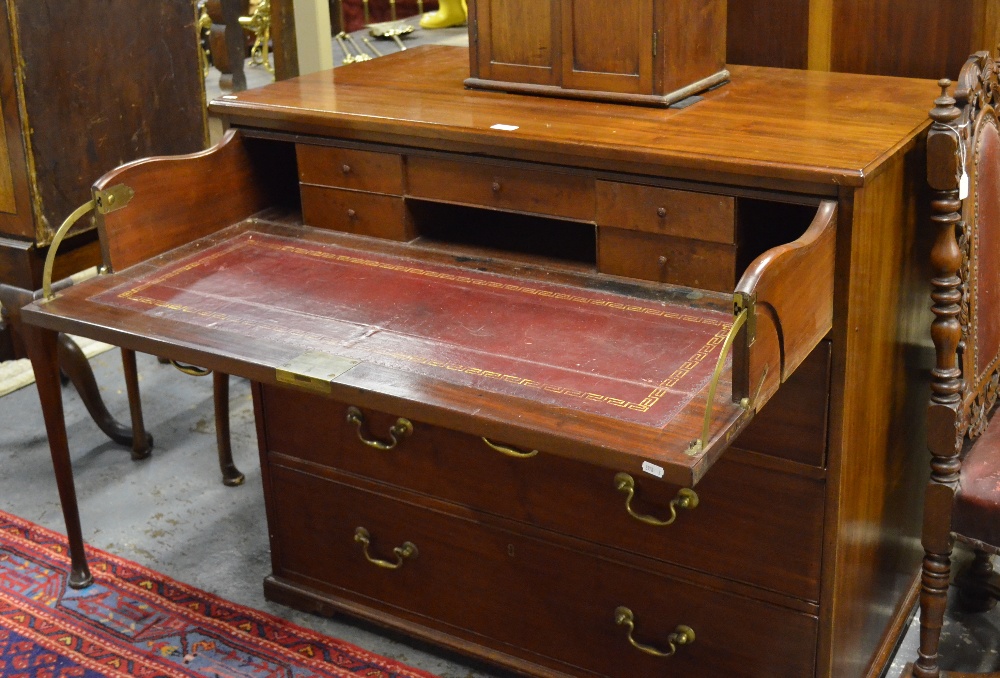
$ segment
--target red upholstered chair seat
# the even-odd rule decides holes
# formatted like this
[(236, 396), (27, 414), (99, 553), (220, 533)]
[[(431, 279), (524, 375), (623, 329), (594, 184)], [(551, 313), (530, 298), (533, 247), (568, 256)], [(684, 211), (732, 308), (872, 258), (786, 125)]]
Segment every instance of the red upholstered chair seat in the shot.
[(960, 475), (960, 489), (956, 495), (952, 525), (955, 532), (971, 539), (990, 544), (1000, 544), (1000, 422), (992, 421), (985, 432), (974, 443), (964, 458)]

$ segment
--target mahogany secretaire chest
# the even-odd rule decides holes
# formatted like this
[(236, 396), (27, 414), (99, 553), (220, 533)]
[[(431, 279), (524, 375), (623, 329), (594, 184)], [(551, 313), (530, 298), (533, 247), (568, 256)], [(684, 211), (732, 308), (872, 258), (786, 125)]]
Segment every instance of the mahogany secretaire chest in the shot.
[[(266, 596), (312, 612), (345, 612), (533, 676), (587, 678), (663, 676), (797, 678), (877, 676), (913, 608), (920, 558), (918, 505), (926, 480), (925, 446), (915, 422), (925, 407), (927, 305), (923, 217), (927, 111), (939, 89), (933, 81), (735, 66), (732, 81), (688, 107), (666, 109), (465, 89), (467, 52), (462, 48), (427, 46), (225, 97), (210, 105), (231, 127), (222, 144), (203, 154), (129, 164), (101, 178), (96, 190), (125, 184), (135, 192), (129, 204), (97, 217), (109, 272), (21, 311), (51, 354), (56, 330), (73, 332), (251, 379), (272, 561)], [(58, 377), (37, 360), (43, 403), (59, 403)], [(51, 428), (50, 441), (57, 469), (69, 466), (65, 432)], [(78, 512), (65, 509), (72, 553), (83, 553)], [(796, 106), (774, 106), (775, 90)]]

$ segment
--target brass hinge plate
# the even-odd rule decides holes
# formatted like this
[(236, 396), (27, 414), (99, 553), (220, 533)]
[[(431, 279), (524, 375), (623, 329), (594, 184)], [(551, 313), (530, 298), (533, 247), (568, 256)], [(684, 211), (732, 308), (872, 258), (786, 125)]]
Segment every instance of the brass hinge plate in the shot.
[(361, 361), (346, 358), (316, 351), (310, 351), (300, 355), (287, 363), (276, 368), (276, 378), (279, 383), (290, 385), (308, 391), (323, 394), (329, 394), (332, 390), (332, 381), (352, 368)]
[(757, 325), (756, 318), (756, 293), (749, 294), (742, 292), (737, 292), (734, 296), (734, 316), (738, 315), (741, 311), (746, 310), (748, 314), (746, 323), (748, 344), (751, 345), (755, 342)]
[(134, 190), (130, 187), (124, 184), (119, 184), (103, 190), (95, 190), (94, 194), (95, 206), (98, 213), (103, 214), (107, 214), (113, 212), (126, 206), (134, 196)]

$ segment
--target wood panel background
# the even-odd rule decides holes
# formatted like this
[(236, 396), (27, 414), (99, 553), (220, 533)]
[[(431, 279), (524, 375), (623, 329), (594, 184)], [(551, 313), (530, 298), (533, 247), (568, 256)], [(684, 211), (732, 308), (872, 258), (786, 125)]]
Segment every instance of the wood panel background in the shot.
[(975, 51), (995, 49), (1000, 41), (1000, 0), (813, 0), (729, 0), (728, 40), (727, 59), (729, 63), (927, 78), (948, 77), (956, 80), (966, 58)]
[(22, 121), (31, 131), (27, 151), (37, 243), (47, 244), (53, 231), (70, 212), (90, 198), (90, 184), (110, 169), (131, 160), (152, 155), (175, 154), (197, 151), (207, 144), (204, 92), (193, 4), (188, 0), (120, 0), (114, 3), (89, 1), (68, 3), (63, 0), (0, 0), (2, 11), (9, 16), (16, 76), (26, 120)]

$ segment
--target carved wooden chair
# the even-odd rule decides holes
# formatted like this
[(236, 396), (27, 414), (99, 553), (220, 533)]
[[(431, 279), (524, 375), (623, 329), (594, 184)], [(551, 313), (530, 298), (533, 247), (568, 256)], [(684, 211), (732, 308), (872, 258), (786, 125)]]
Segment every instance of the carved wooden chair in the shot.
[(953, 97), (946, 95), (951, 82), (941, 80), (942, 96), (935, 101), (927, 144), (929, 184), (932, 190), (931, 220), (938, 231), (931, 255), (933, 314), (932, 335), (937, 362), (931, 374), (931, 399), (927, 419), (927, 436), (931, 456), (931, 477), (925, 494), (923, 541), (925, 552), (922, 571), (920, 649), (911, 675), (923, 678), (974, 675), (940, 670), (938, 663), (939, 640), (950, 581), (952, 548), (955, 538), (969, 546), (975, 554), (971, 565), (956, 578), (960, 602), (966, 610), (989, 610), (1000, 596), (1000, 577), (994, 574), (990, 557), (1000, 551), (1000, 418), (993, 416), (1000, 376), (1000, 141), (998, 65), (986, 51), (972, 55), (963, 68)]

